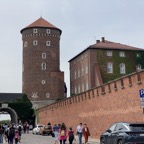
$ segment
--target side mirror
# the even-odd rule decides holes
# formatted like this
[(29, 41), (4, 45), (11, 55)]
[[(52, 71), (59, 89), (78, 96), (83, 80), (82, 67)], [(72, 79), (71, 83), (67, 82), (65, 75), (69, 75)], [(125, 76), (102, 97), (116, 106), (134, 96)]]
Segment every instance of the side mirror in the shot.
[(109, 129), (105, 132), (111, 133), (111, 130)]

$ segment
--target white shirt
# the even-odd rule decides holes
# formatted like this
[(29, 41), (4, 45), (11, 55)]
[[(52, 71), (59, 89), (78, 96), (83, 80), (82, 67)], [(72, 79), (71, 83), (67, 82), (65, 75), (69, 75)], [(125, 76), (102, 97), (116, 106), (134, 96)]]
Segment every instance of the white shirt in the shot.
[(83, 133), (82, 132), (83, 127), (79, 125), (77, 126), (77, 130), (79, 133)]

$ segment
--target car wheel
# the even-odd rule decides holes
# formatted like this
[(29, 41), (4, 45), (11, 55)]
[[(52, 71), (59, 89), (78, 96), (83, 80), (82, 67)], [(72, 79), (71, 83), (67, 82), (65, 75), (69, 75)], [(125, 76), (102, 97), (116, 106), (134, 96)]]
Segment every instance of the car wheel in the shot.
[(100, 144), (105, 144), (105, 140), (103, 136), (100, 140)]
[(118, 140), (118, 143), (116, 144), (123, 144), (122, 140)]

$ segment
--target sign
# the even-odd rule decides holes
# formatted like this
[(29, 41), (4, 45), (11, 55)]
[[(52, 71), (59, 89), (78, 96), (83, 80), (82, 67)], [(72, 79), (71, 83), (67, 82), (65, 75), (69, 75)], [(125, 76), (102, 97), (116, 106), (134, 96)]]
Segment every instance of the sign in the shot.
[(7, 108), (8, 106), (8, 104), (2, 104), (2, 108)]
[(142, 90), (139, 90), (139, 93), (141, 105), (144, 109), (144, 89), (140, 89)]

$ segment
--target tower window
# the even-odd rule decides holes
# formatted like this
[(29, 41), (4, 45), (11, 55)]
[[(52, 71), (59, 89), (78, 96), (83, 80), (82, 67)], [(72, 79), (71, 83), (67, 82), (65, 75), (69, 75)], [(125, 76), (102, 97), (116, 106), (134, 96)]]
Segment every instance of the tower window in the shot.
[(41, 65), (41, 69), (44, 70), (46, 70), (46, 63), (43, 62)]
[(33, 33), (37, 33), (39, 31), (37, 29), (33, 29)]
[(126, 64), (122, 63), (120, 65), (120, 74), (125, 74), (126, 73), (125, 70), (125, 65)]
[(50, 34), (51, 30), (50, 32), (50, 29), (46, 29), (46, 33), (49, 34)]
[(34, 40), (33, 43), (34, 46), (38, 45), (38, 41), (36, 40)]
[(42, 84), (46, 84), (46, 81), (44, 80), (41, 81)]
[(27, 47), (28, 43), (26, 42), (24, 42), (24, 47)]
[(107, 62), (107, 73), (113, 73), (113, 65), (110, 61), (108, 64)]
[(46, 59), (46, 53), (42, 53), (42, 59)]
[(46, 41), (46, 46), (50, 46), (50, 41)]

